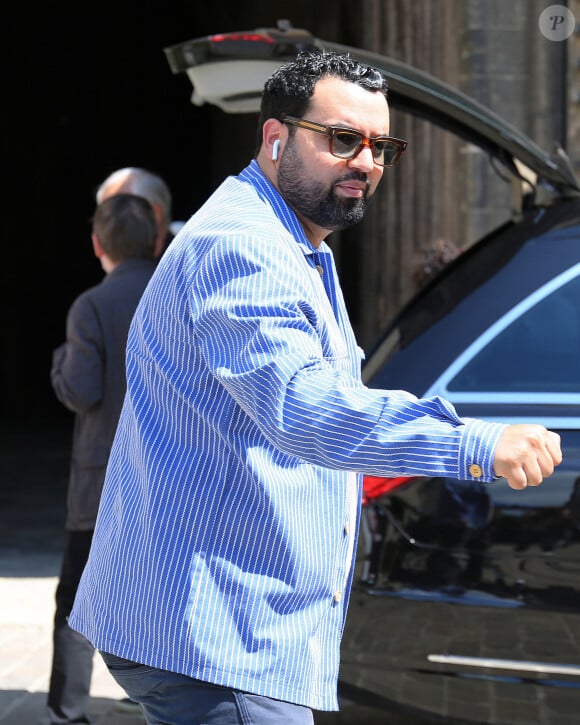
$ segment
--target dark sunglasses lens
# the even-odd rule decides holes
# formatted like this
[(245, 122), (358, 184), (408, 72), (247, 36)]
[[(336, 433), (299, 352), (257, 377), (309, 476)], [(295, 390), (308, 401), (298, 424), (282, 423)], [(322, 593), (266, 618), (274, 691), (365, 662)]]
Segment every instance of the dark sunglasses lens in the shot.
[(389, 166), (395, 163), (399, 154), (400, 150), (398, 145), (389, 140), (383, 140), (377, 139), (374, 143), (374, 149), (373, 153), (375, 162), (376, 162), (382, 165)]
[(351, 158), (357, 151), (362, 141), (363, 136), (357, 133), (348, 131), (338, 131), (333, 134), (332, 141), (332, 153), (336, 156), (342, 158)]

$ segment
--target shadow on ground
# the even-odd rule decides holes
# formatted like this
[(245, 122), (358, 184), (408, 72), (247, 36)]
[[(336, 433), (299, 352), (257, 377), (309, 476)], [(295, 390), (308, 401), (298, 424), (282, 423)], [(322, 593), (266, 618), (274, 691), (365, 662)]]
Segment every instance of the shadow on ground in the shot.
[[(46, 717), (46, 692), (34, 692), (7, 690), (0, 690), (0, 711), (4, 711), (0, 721), (1, 725), (43, 725), (47, 722)], [(118, 704), (116, 700), (105, 698), (91, 698), (90, 716), (94, 725), (143, 725), (145, 721), (140, 717), (117, 711)], [(9, 703), (8, 707), (2, 706)]]
[(41, 420), (0, 426), (0, 512), (0, 577), (38, 577), (58, 575), (58, 568), (65, 537), (64, 524), (66, 495), (72, 427), (72, 418), (57, 417), (48, 421)]

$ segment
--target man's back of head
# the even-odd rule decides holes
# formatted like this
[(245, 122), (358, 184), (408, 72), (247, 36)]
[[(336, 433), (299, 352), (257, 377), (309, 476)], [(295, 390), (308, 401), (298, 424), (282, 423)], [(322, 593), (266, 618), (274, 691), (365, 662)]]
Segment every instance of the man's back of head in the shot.
[(97, 206), (114, 195), (122, 193), (131, 194), (145, 198), (153, 208), (158, 229), (155, 253), (155, 257), (160, 256), (167, 240), (172, 220), (172, 195), (166, 182), (159, 176), (144, 168), (131, 166), (118, 169), (110, 174), (99, 186), (96, 193)]
[(97, 238), (103, 252), (112, 262), (117, 263), (130, 259), (153, 259), (157, 232), (157, 227), (154, 212), (150, 203), (141, 196), (124, 193), (120, 193), (103, 200), (97, 207), (93, 218), (92, 229), (93, 237)]

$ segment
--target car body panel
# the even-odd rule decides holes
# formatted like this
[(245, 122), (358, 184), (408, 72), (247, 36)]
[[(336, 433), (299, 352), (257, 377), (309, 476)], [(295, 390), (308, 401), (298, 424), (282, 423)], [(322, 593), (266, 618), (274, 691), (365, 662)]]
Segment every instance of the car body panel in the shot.
[[(495, 723), (551, 722), (531, 718), (527, 706), (499, 717), (497, 707), (505, 698), (524, 699), (539, 706), (549, 697), (552, 710), (562, 716), (570, 715), (573, 701), (577, 713), (580, 683), (580, 501), (578, 490), (580, 463), (580, 433), (563, 431), (568, 458), (546, 485), (520, 492), (511, 490), (502, 479), (484, 486), (473, 482), (439, 479), (414, 480), (403, 490), (374, 500), (363, 508), (355, 578), (342, 646), (341, 681), (356, 685), (360, 693), (367, 691), (428, 712), (468, 722)], [(470, 712), (466, 706), (470, 702), (479, 704)]]

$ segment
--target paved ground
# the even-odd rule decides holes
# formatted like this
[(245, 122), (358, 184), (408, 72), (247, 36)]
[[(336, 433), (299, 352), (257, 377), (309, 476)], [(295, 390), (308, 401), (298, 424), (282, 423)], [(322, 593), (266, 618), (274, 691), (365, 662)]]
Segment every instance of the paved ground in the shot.
[[(2, 425), (0, 453), (0, 725), (39, 725), (44, 717), (51, 654), (52, 619), (54, 611), (54, 595), (64, 537), (63, 520), (68, 460), (69, 420), (57, 420), (17, 425), (6, 431)], [(99, 725), (142, 725), (143, 719), (117, 711), (118, 703), (125, 695), (113, 680), (97, 654), (91, 692), (91, 713)]]

